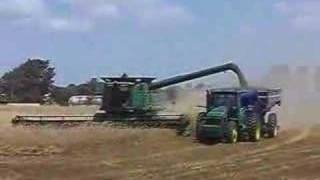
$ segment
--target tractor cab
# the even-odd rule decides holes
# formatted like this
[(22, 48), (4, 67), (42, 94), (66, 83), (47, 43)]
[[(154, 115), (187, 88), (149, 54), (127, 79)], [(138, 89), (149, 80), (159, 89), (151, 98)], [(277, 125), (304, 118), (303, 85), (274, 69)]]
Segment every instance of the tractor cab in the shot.
[(257, 108), (264, 104), (259, 99), (259, 91), (255, 89), (227, 88), (223, 88), (225, 89), (215, 89), (208, 91), (207, 92), (207, 111), (210, 111), (217, 108), (221, 108), (223, 107), (225, 108), (227, 112), (238, 113), (239, 110), (245, 108), (253, 107), (257, 107), (256, 110), (260, 110)]
[(148, 94), (149, 94), (148, 88), (149, 84), (156, 78), (146, 77), (129, 77), (125, 74), (121, 77), (106, 77), (101, 79), (105, 81), (103, 97), (103, 104), (101, 109), (109, 113), (117, 114), (130, 113), (137, 111), (144, 110), (147, 106), (149, 98)]
[(258, 93), (256, 90), (242, 89), (244, 90), (237, 89), (233, 89), (229, 88), (231, 89), (216, 89), (208, 91), (207, 92), (207, 106), (208, 110), (214, 108), (223, 106), (229, 108), (236, 108), (247, 107), (251, 105), (253, 106), (258, 100)]
[[(257, 102), (258, 94), (254, 91), (245, 90), (229, 88), (227, 89), (216, 89), (208, 91), (207, 92), (207, 105), (206, 105), (208, 113), (214, 115), (212, 116), (217, 116), (217, 114), (219, 114), (226, 117), (237, 117), (240, 112), (239, 111), (244, 108), (246, 108), (250, 105), (254, 105)], [(216, 113), (219, 112), (221, 113)]]

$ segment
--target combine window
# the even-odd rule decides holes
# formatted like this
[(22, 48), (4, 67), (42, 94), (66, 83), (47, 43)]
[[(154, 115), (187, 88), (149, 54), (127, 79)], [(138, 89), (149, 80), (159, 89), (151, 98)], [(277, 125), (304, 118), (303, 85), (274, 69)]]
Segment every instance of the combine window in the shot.
[(116, 111), (120, 110), (125, 106), (128, 104), (130, 96), (130, 88), (128, 85), (112, 84), (113, 85), (108, 85), (105, 89), (105, 93), (103, 103), (104, 108), (102, 109), (109, 111)]

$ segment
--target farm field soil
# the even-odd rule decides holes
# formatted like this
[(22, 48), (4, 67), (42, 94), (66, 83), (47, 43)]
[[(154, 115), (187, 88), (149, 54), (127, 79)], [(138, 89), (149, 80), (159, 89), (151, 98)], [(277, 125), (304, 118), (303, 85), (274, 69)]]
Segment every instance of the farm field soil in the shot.
[(75, 107), (71, 108), (53, 107), (23, 107), (25, 108), (0, 106), (0, 179), (191, 179), (316, 179), (320, 179), (320, 126), (315, 123), (283, 128), (279, 137), (272, 139), (265, 139), (258, 143), (243, 142), (234, 145), (224, 144), (201, 144), (194, 142), (192, 138), (178, 137), (172, 130), (148, 129), (116, 129), (97, 127), (85, 127), (58, 129), (50, 128), (33, 128), (11, 127), (10, 120), (15, 114), (64, 114), (89, 114), (95, 111), (96, 107)]

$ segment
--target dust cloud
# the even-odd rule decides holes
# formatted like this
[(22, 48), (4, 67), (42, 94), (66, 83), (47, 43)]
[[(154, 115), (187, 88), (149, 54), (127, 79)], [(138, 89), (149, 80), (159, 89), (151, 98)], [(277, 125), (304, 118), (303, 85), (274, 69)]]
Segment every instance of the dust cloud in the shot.
[[(319, 118), (318, 108), (320, 105), (320, 67), (313, 68), (306, 66), (292, 67), (288, 65), (277, 65), (270, 68), (270, 70), (262, 77), (258, 79), (249, 79), (250, 86), (273, 88), (282, 88), (282, 102), (281, 107), (276, 107), (272, 110), (278, 113), (280, 126), (285, 129), (290, 128), (295, 128), (303, 126), (311, 126), (320, 123)], [(206, 89), (214, 88), (218, 88), (224, 85), (223, 87), (232, 87), (237, 86), (236, 77), (230, 76), (224, 79), (218, 76), (218, 80), (214, 81), (208, 83), (208, 80), (197, 81), (195, 84), (207, 84), (200, 89), (194, 88), (181, 88), (174, 102), (167, 105), (167, 108), (179, 113), (186, 114), (193, 120), (195, 119), (198, 113), (205, 109), (196, 106), (207, 104), (205, 94)], [(225, 83), (229, 81), (229, 84)]]
[(268, 73), (257, 84), (266, 86), (271, 87), (277, 87), (283, 89), (282, 99), (282, 103), (280, 111), (280, 121), (284, 127), (312, 126), (320, 123), (319, 118), (318, 108), (320, 104), (320, 68), (312, 66), (301, 66), (295, 67), (287, 65), (278, 65), (272, 67)]

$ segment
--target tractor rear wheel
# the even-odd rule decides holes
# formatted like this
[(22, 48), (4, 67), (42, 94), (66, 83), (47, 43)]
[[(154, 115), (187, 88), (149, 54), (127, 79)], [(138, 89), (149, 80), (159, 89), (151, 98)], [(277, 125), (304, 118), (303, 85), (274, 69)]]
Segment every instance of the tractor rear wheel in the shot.
[(259, 119), (258, 114), (254, 112), (250, 112), (249, 114), (248, 112), (247, 123), (248, 129), (248, 133), (250, 141), (254, 141), (255, 142), (260, 141), (261, 137), (261, 123)]
[(271, 113), (268, 117), (267, 126), (268, 130), (267, 128), (267, 134), (269, 138), (273, 138), (277, 136), (278, 136), (278, 128), (277, 115), (275, 113)]
[(237, 123), (233, 121), (229, 121), (227, 125), (226, 136), (226, 141), (229, 143), (233, 144), (237, 142), (238, 140), (238, 136)]

